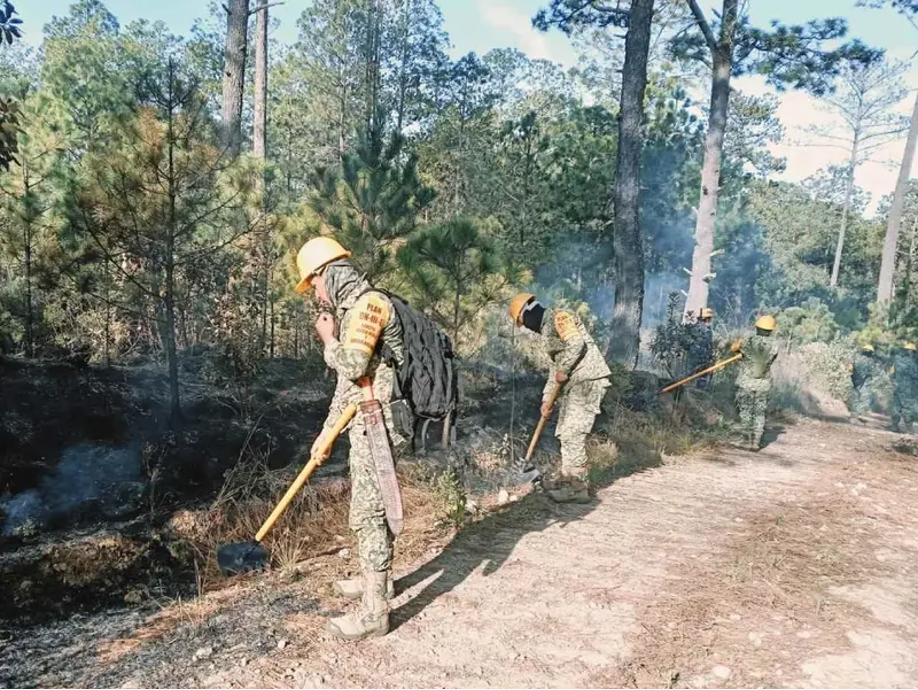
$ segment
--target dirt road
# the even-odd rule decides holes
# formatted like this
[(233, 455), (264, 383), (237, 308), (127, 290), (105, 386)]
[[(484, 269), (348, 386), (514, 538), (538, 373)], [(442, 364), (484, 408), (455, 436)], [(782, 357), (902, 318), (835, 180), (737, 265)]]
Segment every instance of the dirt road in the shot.
[(898, 437), (878, 429), (809, 420), (790, 426), (758, 455), (724, 448), (690, 458), (668, 458), (663, 466), (623, 477), (601, 490), (591, 506), (554, 506), (541, 496), (527, 496), (462, 531), (451, 543), (401, 568), (393, 631), (387, 637), (351, 645), (329, 641), (321, 631), (325, 614), (348, 605), (317, 590), (317, 583), (341, 570), (339, 555), (313, 564), (303, 578), (292, 583), (266, 577), (153, 617), (127, 611), (50, 626), (13, 637), (0, 652), (0, 677), (26, 685), (265, 687), (556, 687), (663, 686), (914, 687), (918, 680), (918, 457)]

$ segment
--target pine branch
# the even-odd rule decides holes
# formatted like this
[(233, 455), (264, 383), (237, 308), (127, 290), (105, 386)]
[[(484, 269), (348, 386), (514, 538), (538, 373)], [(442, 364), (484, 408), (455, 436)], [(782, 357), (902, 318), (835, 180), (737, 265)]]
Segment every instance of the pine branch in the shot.
[(702, 33), (709, 48), (712, 53), (716, 52), (718, 48), (718, 43), (713, 31), (706, 18), (703, 11), (696, 0), (687, 0), (690, 9)]

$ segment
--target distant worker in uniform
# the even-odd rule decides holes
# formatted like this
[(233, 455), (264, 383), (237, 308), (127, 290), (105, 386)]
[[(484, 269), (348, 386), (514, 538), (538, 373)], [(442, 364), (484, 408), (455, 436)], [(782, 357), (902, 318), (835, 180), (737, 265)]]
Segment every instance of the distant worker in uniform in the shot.
[(854, 360), (850, 366), (851, 380), (851, 391), (849, 399), (849, 411), (851, 418), (860, 421), (865, 421), (863, 417), (870, 412), (871, 400), (873, 388), (873, 382), (880, 370), (880, 366), (874, 346), (866, 343), (855, 356)]
[(736, 400), (743, 437), (743, 445), (751, 450), (756, 451), (760, 448), (762, 436), (764, 432), (769, 396), (771, 387), (770, 372), (771, 367), (778, 354), (778, 344), (773, 338), (773, 333), (776, 327), (776, 320), (771, 315), (761, 317), (755, 322), (756, 334), (744, 340), (740, 340), (733, 344), (732, 351), (742, 355), (737, 382)]
[[(715, 315), (714, 310), (708, 307), (703, 307), (697, 321), (693, 339), (689, 351), (689, 361), (690, 369), (689, 373), (693, 373), (709, 366), (714, 362), (713, 320)], [(706, 374), (696, 380), (695, 387), (702, 391), (707, 388), (713, 374)]]
[(912, 433), (914, 423), (918, 418), (918, 348), (914, 342), (906, 342), (898, 349), (893, 358), (892, 378), (893, 386), (892, 427), (894, 431)]
[(556, 434), (561, 444), (561, 474), (556, 480), (543, 482), (543, 487), (552, 499), (559, 502), (584, 502), (589, 500), (588, 473), (585, 442), (601, 409), (601, 403), (610, 383), (611, 372), (599, 349), (577, 314), (570, 310), (545, 308), (532, 294), (524, 293), (512, 298), (509, 307), (509, 313), (515, 324), (540, 335), (545, 351), (551, 362), (550, 374), (543, 392), (542, 414), (546, 416), (549, 397), (556, 386), (561, 386)]
[[(347, 259), (352, 254), (330, 237), (317, 237), (306, 242), (298, 252), (297, 262), (300, 279), (295, 291), (302, 294), (314, 288), (318, 301), (335, 309), (335, 318), (325, 313), (319, 316), (315, 327), (324, 345), (324, 360), (337, 374), (337, 383), (323, 431), (312, 448), (317, 447), (349, 404), (361, 402), (364, 393), (358, 382), (371, 380), (374, 397), (382, 403), (386, 430), (393, 446), (407, 446), (407, 440), (396, 432), (389, 407), (396, 369), (381, 358), (380, 350), (385, 345), (398, 363), (403, 357), (402, 325), (388, 295), (374, 289)], [(387, 634), (389, 627), (389, 601), (393, 592), (392, 574), (393, 540), (387, 521), (384, 501), (362, 413), (358, 413), (349, 430), (351, 496), (349, 526), (356, 535), (362, 578), (334, 583), (336, 591), (345, 597), (362, 599), (358, 611), (328, 621), (327, 631), (337, 638), (352, 640)]]

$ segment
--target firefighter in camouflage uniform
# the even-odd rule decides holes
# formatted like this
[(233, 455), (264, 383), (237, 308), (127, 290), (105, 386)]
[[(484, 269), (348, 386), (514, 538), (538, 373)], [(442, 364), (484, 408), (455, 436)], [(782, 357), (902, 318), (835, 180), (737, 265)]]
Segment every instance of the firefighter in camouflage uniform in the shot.
[(732, 347), (733, 351), (742, 355), (738, 377), (736, 400), (743, 437), (742, 441), (744, 446), (755, 451), (760, 448), (762, 436), (764, 432), (769, 395), (771, 389), (770, 372), (771, 367), (778, 354), (778, 346), (773, 336), (777, 321), (771, 316), (762, 316), (755, 322), (756, 334), (744, 340), (738, 341)]
[(864, 421), (863, 417), (869, 413), (873, 388), (872, 384), (875, 378), (880, 372), (880, 365), (873, 345), (865, 344), (861, 349), (850, 366), (851, 380), (851, 391), (849, 399), (849, 411), (852, 418), (860, 421)]
[(549, 415), (548, 401), (555, 386), (562, 386), (558, 399), (559, 407), (556, 435), (560, 441), (562, 461), (560, 475), (556, 480), (543, 482), (543, 486), (551, 498), (559, 502), (588, 502), (586, 440), (600, 411), (602, 400), (610, 383), (611, 372), (596, 344), (577, 314), (569, 310), (544, 308), (532, 294), (524, 293), (514, 297), (509, 306), (509, 313), (515, 324), (540, 335), (544, 349), (551, 362), (550, 374), (543, 392), (542, 416)]
[(918, 347), (912, 342), (906, 342), (896, 353), (893, 359), (893, 394), (892, 427), (894, 431), (912, 433), (914, 424), (918, 419)]
[[(335, 309), (335, 317), (323, 313), (316, 322), (316, 329), (323, 342), (325, 363), (337, 373), (336, 388), (322, 432), (312, 448), (314, 452), (348, 405), (362, 401), (361, 379), (371, 379), (374, 397), (382, 404), (386, 430), (391, 445), (397, 449), (407, 446), (408, 440), (398, 433), (393, 422), (390, 404), (394, 385), (395, 368), (381, 359), (380, 350), (384, 345), (393, 353), (396, 363), (400, 363), (403, 355), (402, 325), (388, 296), (375, 290), (347, 259), (351, 254), (332, 238), (318, 237), (305, 243), (296, 257), (301, 279), (295, 290), (300, 294), (314, 288), (319, 301)], [(393, 537), (387, 524), (384, 503), (361, 412), (349, 425), (351, 497), (349, 526), (356, 535), (362, 578), (335, 582), (335, 590), (345, 597), (362, 600), (358, 611), (328, 621), (327, 631), (335, 637), (350, 640), (387, 634), (389, 626), (389, 600), (394, 592), (391, 574)]]

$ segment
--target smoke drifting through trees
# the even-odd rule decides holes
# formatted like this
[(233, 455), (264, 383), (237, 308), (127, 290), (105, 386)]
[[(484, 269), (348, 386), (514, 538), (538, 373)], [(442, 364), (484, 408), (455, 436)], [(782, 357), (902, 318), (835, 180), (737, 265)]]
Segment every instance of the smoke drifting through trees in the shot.
[[(0, 176), (0, 345), (4, 352), (41, 356), (80, 351), (99, 362), (123, 362), (128, 355), (162, 357), (179, 381), (182, 352), (210, 347), (236, 378), (252, 377), (269, 356), (314, 356), (311, 305), (292, 294), (295, 251), (304, 240), (321, 232), (336, 231), (376, 280), (429, 307), (446, 330), (480, 335), (456, 340), (472, 354), (513, 291), (535, 284), (541, 295), (590, 306), (607, 344), (624, 274), (622, 241), (634, 235), (612, 206), (615, 177), (639, 191), (637, 224), (644, 275), (631, 283), (629, 305), (644, 309), (642, 329), (654, 324), (670, 291), (691, 293), (692, 255), (709, 123), (698, 116), (706, 104), (690, 98), (682, 66), (670, 61), (668, 38), (693, 36), (678, 46), (687, 66), (711, 50), (702, 32), (681, 32), (698, 23), (687, 4), (655, 6), (641, 118), (629, 120), (629, 148), (637, 141), (640, 167), (616, 168), (625, 151), (619, 122), (622, 83), (611, 77), (623, 63), (626, 46), (618, 37), (640, 4), (594, 3), (618, 12), (588, 16), (570, 31), (589, 58), (576, 71), (505, 48), (451, 59), (440, 10), (434, 0), (319, 0), (302, 12), (294, 45), (272, 45), (267, 62), (267, 95), (255, 121), (246, 87), (236, 125), (235, 78), (224, 80), (227, 54), (238, 65), (240, 39), (246, 40), (242, 64), (255, 69), (255, 18), (228, 44), (228, 16), (221, 7), (186, 37), (171, 35), (163, 26), (140, 22), (122, 26), (99, 0), (82, 0), (47, 26), (42, 53), (21, 59), (3, 55), (3, 92), (21, 95), (25, 113), (17, 142), (24, 155)], [(805, 184), (774, 183), (766, 177), (782, 165), (766, 149), (781, 133), (774, 101), (734, 90), (730, 94), (718, 179), (717, 222), (711, 228), (709, 297), (720, 322), (748, 326), (756, 314), (819, 299), (844, 331), (867, 325), (879, 273), (884, 219), (865, 218), (851, 190), (841, 277), (833, 287), (831, 277), (843, 202), (826, 192), (832, 172)], [(826, 37), (842, 35), (844, 27), (828, 19), (795, 30), (758, 33), (738, 18), (736, 64), (746, 71), (775, 67), (775, 80), (819, 89), (838, 71), (837, 55), (815, 51)], [(768, 62), (773, 42), (812, 53), (805, 74)], [(443, 261), (434, 274), (418, 269), (405, 247), (419, 255), (434, 250)], [(176, 95), (188, 93), (188, 106), (163, 107), (170, 82)], [(894, 276), (898, 284), (912, 269), (900, 261)], [(912, 228), (911, 206), (906, 203), (901, 227)], [(547, 5), (549, 23), (566, 2)], [(255, 12), (261, 1), (229, 5)], [(619, 360), (632, 362), (634, 340)], [(640, 319), (622, 328), (632, 338)], [(849, 45), (846, 56), (857, 59), (861, 49)], [(243, 68), (242, 84), (255, 82)]]

